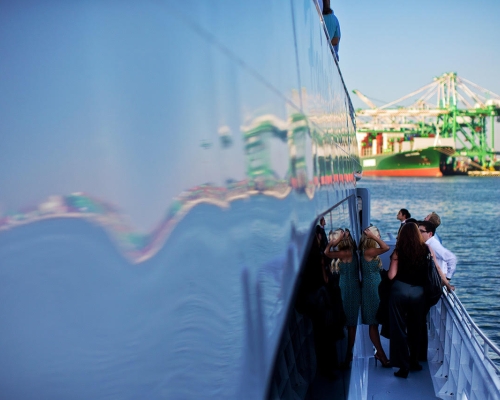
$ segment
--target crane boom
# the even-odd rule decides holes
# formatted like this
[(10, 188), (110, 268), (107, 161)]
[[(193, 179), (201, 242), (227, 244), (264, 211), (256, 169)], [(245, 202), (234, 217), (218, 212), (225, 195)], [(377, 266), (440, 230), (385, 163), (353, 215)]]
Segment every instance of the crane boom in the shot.
[(353, 91), (354, 95), (355, 94), (366, 104), (370, 107), (370, 108), (375, 109), (378, 107), (372, 102), (364, 95), (359, 91), (355, 89)]

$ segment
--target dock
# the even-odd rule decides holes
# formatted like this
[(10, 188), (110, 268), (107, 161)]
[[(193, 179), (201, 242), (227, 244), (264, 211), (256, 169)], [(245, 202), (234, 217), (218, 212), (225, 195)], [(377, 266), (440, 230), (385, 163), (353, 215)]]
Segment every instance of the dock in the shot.
[(468, 171), (468, 176), (477, 177), (500, 177), (500, 171), (495, 171), (497, 170), (493, 171)]

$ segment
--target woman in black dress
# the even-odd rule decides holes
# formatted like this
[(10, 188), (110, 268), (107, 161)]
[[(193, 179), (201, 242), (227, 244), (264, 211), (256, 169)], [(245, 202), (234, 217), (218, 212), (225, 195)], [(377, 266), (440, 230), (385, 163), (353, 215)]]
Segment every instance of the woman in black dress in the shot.
[[(419, 371), (423, 368), (418, 362), (421, 327), (425, 318), (426, 307), (423, 287), (426, 281), (427, 269), (427, 256), (430, 252), (435, 260), (434, 252), (425, 244), (416, 224), (411, 222), (405, 224), (400, 231), (394, 252), (391, 256), (391, 262), (388, 274), (389, 279), (394, 279), (389, 299), (390, 333), (390, 357), (392, 366), (400, 368), (394, 375), (403, 378), (407, 378), (409, 371)], [(449, 285), (440, 268), (436, 267), (442, 279), (444, 285)]]

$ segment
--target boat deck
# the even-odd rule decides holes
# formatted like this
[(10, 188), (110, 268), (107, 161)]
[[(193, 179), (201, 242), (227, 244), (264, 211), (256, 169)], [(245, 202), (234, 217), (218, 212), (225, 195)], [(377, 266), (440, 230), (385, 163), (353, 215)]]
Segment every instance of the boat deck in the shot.
[[(379, 399), (390, 400), (399, 400), (403, 398), (407, 400), (437, 399), (430, 373), (435, 374), (439, 366), (432, 362), (420, 362), (424, 370), (410, 373), (407, 379), (396, 378), (392, 373), (398, 370), (394, 368), (382, 368), (380, 364), (375, 365), (375, 360), (373, 356), (373, 347), (368, 334), (368, 326), (359, 325), (358, 329), (354, 354), (355, 354), (351, 369), (337, 372), (334, 380), (318, 375), (310, 389), (308, 399), (313, 400), (320, 400), (327, 399), (332, 400), (365, 399), (375, 400)], [(387, 354), (389, 354), (389, 340), (381, 336), (382, 346)], [(364, 377), (364, 382), (351, 382), (351, 376)], [(428, 350), (429, 361), (433, 358), (432, 350)], [(344, 354), (345, 349), (338, 348), (339, 354)], [(344, 343), (338, 347), (346, 347)]]
[[(395, 368), (382, 368), (379, 362), (375, 367), (375, 359), (371, 357), (369, 358), (364, 358), (364, 362), (368, 364), (366, 369), (368, 376), (368, 383), (366, 399), (371, 399), (375, 400), (379, 399), (390, 400), (402, 399), (409, 400), (432, 399), (436, 398), (432, 381), (430, 368), (433, 369), (431, 365), (427, 362), (420, 362), (424, 370), (417, 372), (410, 372), (407, 379), (403, 379), (394, 377), (393, 372), (398, 370)], [(383, 347), (387, 354), (389, 354), (389, 339), (381, 338)], [(367, 345), (371, 346), (367, 332), (364, 338), (368, 339)]]

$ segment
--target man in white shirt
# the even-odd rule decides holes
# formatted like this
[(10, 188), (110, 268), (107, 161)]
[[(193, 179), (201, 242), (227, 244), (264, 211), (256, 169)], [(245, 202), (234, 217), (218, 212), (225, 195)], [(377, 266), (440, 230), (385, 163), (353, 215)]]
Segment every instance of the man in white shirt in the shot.
[[(435, 225), (436, 231), (439, 226), (440, 226), (441, 222), (439, 215), (434, 212), (429, 213), (424, 219), (425, 221), (429, 221)], [(442, 241), (439, 235), (435, 231), (434, 237), (441, 243), (442, 243)]]
[[(426, 244), (433, 250), (438, 266), (443, 272), (448, 280), (449, 281), (455, 272), (457, 260), (455, 255), (450, 251), (442, 246), (442, 244), (436, 239), (435, 234), (436, 227), (431, 221), (418, 221), (418, 228)], [(423, 323), (420, 336), (421, 338), (420, 348), (423, 349), (419, 355), (419, 361), (427, 361), (427, 356), (428, 340), (426, 323)], [(454, 290), (453, 286), (450, 287)]]
[(433, 250), (440, 268), (446, 276), (446, 277), (450, 281), (456, 269), (457, 257), (449, 250), (442, 246), (442, 245), (434, 236), (436, 228), (434, 224), (429, 221), (420, 221), (418, 224), (420, 232), (426, 244)]

